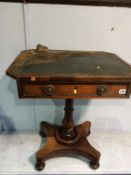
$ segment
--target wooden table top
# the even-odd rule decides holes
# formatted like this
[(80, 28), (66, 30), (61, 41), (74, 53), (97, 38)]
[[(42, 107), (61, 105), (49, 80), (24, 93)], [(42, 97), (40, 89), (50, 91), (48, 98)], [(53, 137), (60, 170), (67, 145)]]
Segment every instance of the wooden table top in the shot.
[(38, 46), (38, 48), (36, 49), (22, 51), (11, 65), (6, 72), (8, 75), (18, 80), (21, 79), (29, 79), (33, 77), (35, 79), (45, 81), (43, 80), (62, 81), (78, 81), (76, 82), (83, 81), (97, 80), (100, 81), (107, 80), (126, 81), (131, 82), (131, 66), (124, 61), (116, 55), (112, 53), (96, 51), (97, 52), (87, 51), (66, 51), (54, 50), (50, 50), (45, 47)]

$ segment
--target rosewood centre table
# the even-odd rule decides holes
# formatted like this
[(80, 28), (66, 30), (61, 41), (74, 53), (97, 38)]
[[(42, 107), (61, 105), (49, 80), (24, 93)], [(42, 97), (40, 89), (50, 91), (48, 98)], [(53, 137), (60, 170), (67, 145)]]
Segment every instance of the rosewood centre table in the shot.
[(86, 157), (90, 160), (90, 164), (91, 168), (96, 169), (99, 167), (100, 152), (91, 146), (87, 139), (90, 133), (91, 122), (87, 121), (82, 124), (75, 126), (73, 120), (73, 99), (106, 98), (129, 98), (131, 90), (131, 66), (116, 55), (111, 53), (103, 52), (70, 51), (56, 50), (50, 50), (46, 47), (39, 45), (38, 44), (36, 49), (26, 50), (21, 52), (15, 60), (7, 70), (6, 73), (17, 80), (18, 92), (19, 98), (26, 98), (61, 99), (65, 99), (65, 113), (63, 121), (61, 126), (50, 124), (46, 122), (42, 121), (40, 127), (40, 133), (42, 137), (47, 136), (47, 142), (36, 154), (36, 169), (41, 170), (45, 167), (45, 160), (46, 160), (52, 157), (59, 156), (69, 153), (74, 153), (82, 155)]

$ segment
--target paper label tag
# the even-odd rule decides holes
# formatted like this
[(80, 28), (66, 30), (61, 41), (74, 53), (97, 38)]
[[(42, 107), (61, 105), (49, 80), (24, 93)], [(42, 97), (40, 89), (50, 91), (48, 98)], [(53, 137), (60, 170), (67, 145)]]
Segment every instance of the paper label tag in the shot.
[(126, 89), (120, 89), (119, 92), (119, 94), (121, 94), (125, 95), (127, 91)]

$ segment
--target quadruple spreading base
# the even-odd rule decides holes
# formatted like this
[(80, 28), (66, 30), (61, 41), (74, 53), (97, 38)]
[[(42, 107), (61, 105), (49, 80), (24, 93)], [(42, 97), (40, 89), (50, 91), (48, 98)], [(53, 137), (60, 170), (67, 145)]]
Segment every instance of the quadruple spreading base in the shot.
[(36, 169), (38, 170), (42, 170), (45, 166), (45, 160), (46, 160), (52, 157), (62, 156), (63, 155), (73, 153), (79, 154), (86, 157), (90, 160), (90, 167), (96, 170), (99, 166), (100, 152), (99, 152), (91, 146), (86, 137), (90, 134), (90, 130), (91, 122), (87, 121), (80, 125), (76, 126), (74, 126), (73, 121), (73, 116), (72, 118), (73, 112), (73, 100), (71, 99), (67, 99), (65, 105), (65, 116), (62, 123), (62, 126), (53, 125), (46, 122), (41, 122), (40, 134), (43, 137), (47, 136), (47, 142), (36, 154)]

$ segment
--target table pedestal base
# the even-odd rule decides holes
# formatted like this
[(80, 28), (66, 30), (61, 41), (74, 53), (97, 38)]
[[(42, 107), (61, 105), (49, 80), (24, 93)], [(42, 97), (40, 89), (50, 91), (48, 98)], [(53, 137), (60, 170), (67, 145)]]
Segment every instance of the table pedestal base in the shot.
[(85, 122), (82, 124), (78, 126), (76, 126), (76, 130), (80, 133), (80, 137), (78, 141), (73, 144), (63, 144), (59, 142), (56, 138), (56, 132), (59, 127), (58, 126), (54, 126), (48, 123), (44, 122), (42, 122), (41, 125), (41, 135), (43, 136), (47, 135), (47, 143), (37, 152), (36, 157), (37, 158), (36, 165), (36, 169), (40, 171), (41, 170), (44, 168), (45, 164), (45, 162), (44, 161), (50, 158), (55, 157), (66, 155), (71, 153), (75, 153), (86, 157), (90, 160), (90, 167), (94, 169), (100, 168), (99, 167), (99, 163), (100, 153), (95, 149), (91, 146), (86, 137), (90, 134), (90, 122)]
[(72, 107), (73, 105), (71, 98), (70, 100), (66, 100), (65, 115), (62, 126), (54, 125), (50, 124), (46, 122), (41, 122), (40, 134), (43, 137), (47, 136), (47, 142), (36, 154), (36, 169), (40, 171), (44, 168), (45, 164), (45, 160), (50, 159), (48, 158), (56, 157), (73, 153), (81, 155), (89, 159), (90, 161), (90, 167), (96, 170), (99, 166), (100, 152), (91, 146), (86, 137), (89, 136), (91, 123), (87, 121), (80, 125), (76, 126), (73, 125), (72, 113), (73, 109)]

